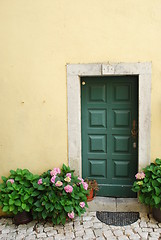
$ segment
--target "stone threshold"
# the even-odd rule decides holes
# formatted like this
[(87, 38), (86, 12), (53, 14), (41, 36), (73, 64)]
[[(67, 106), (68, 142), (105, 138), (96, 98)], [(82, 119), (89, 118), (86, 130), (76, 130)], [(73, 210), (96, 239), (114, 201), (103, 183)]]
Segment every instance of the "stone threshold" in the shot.
[(147, 213), (149, 212), (149, 208), (146, 206), (140, 203), (137, 198), (120, 198), (102, 197), (96, 197), (92, 200), (94, 201), (88, 202), (88, 205), (90, 207), (85, 209), (90, 212), (97, 211), (103, 211), (120, 212), (138, 212)]

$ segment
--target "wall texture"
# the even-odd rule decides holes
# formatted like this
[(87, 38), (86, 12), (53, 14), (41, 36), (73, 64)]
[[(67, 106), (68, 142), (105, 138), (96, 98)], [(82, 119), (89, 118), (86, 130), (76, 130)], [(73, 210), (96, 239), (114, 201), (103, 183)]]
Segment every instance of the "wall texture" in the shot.
[(151, 151), (151, 160), (157, 157), (161, 157), (161, 141), (160, 137), (161, 133), (160, 123), (161, 115), (161, 50), (160, 46), (161, 40), (161, 0), (87, 0), (44, 0), (0, 0), (0, 160), (1, 164), (0, 171), (0, 176), (8, 174), (10, 169), (21, 168), (27, 168), (32, 171), (38, 173), (53, 167), (60, 167), (63, 163), (67, 163), (68, 156), (67, 129), (67, 94), (66, 63), (137, 62), (152, 62), (152, 92), (151, 96), (152, 106)]

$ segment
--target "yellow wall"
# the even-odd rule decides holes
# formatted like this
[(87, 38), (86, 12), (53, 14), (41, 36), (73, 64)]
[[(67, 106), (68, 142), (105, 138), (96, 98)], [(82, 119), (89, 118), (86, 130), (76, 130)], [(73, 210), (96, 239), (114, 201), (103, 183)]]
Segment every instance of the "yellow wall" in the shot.
[(61, 166), (63, 162), (67, 164), (67, 110), (66, 67), (66, 63), (133, 62), (152, 62), (152, 118), (151, 141), (151, 158), (161, 157), (161, 60), (161, 0), (62, 0), (0, 0), (0, 164), (0, 176), (8, 174), (10, 169), (21, 168), (27, 168), (34, 172), (41, 172), (49, 168)]

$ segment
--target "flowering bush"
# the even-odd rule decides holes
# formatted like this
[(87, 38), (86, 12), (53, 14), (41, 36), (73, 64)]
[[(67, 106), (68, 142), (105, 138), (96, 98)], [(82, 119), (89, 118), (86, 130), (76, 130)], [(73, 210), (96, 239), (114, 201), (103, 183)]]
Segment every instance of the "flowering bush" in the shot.
[(89, 186), (84, 185), (84, 180), (74, 175), (72, 170), (68, 167), (63, 164), (62, 169), (56, 168), (49, 170), (41, 175), (39, 179), (34, 181), (33, 185), (34, 189), (32, 196), (36, 198), (36, 200), (33, 205), (33, 218), (38, 219), (44, 218), (43, 219), (51, 218), (54, 224), (58, 224), (60, 223), (64, 224), (68, 218), (73, 219), (76, 215), (80, 215), (79, 216), (85, 212), (85, 207), (88, 207), (87, 203), (87, 199), (86, 195), (88, 194), (87, 187)]
[(161, 208), (161, 159), (157, 159), (156, 158), (155, 163), (152, 163), (145, 168), (144, 168), (142, 172), (135, 174), (136, 180), (133, 185), (132, 190), (139, 193), (139, 198), (140, 202), (155, 208)]
[(28, 212), (31, 210), (33, 202), (34, 202), (34, 198), (35, 197), (31, 196), (34, 190), (32, 183), (32, 181), (36, 180), (38, 177), (38, 175), (34, 175), (26, 169), (18, 169), (15, 171), (11, 170), (10, 173), (11, 173), (9, 177), (7, 178), (3, 176), (2, 177), (3, 182), (0, 185), (0, 206), (2, 207), (2, 211), (5, 212), (16, 214), (19, 212), (27, 211)]

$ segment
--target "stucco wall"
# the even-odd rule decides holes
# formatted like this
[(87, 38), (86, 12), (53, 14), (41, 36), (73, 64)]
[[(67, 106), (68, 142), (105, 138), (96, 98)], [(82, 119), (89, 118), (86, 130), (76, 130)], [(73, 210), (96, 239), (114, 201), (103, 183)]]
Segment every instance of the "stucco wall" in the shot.
[(21, 168), (27, 168), (34, 172), (40, 172), (55, 166), (61, 166), (63, 162), (67, 164), (67, 154), (68, 150), (67, 135), (67, 92), (66, 63), (72, 63), (140, 62), (152, 62), (152, 93), (151, 97), (152, 103), (151, 156), (151, 160), (157, 157), (161, 157), (161, 129), (160, 125), (161, 113), (161, 50), (160, 46), (161, 40), (161, 0), (87, 0), (44, 0), (0, 0), (0, 160), (1, 164), (0, 171), (0, 175), (6, 175), (10, 169)]

